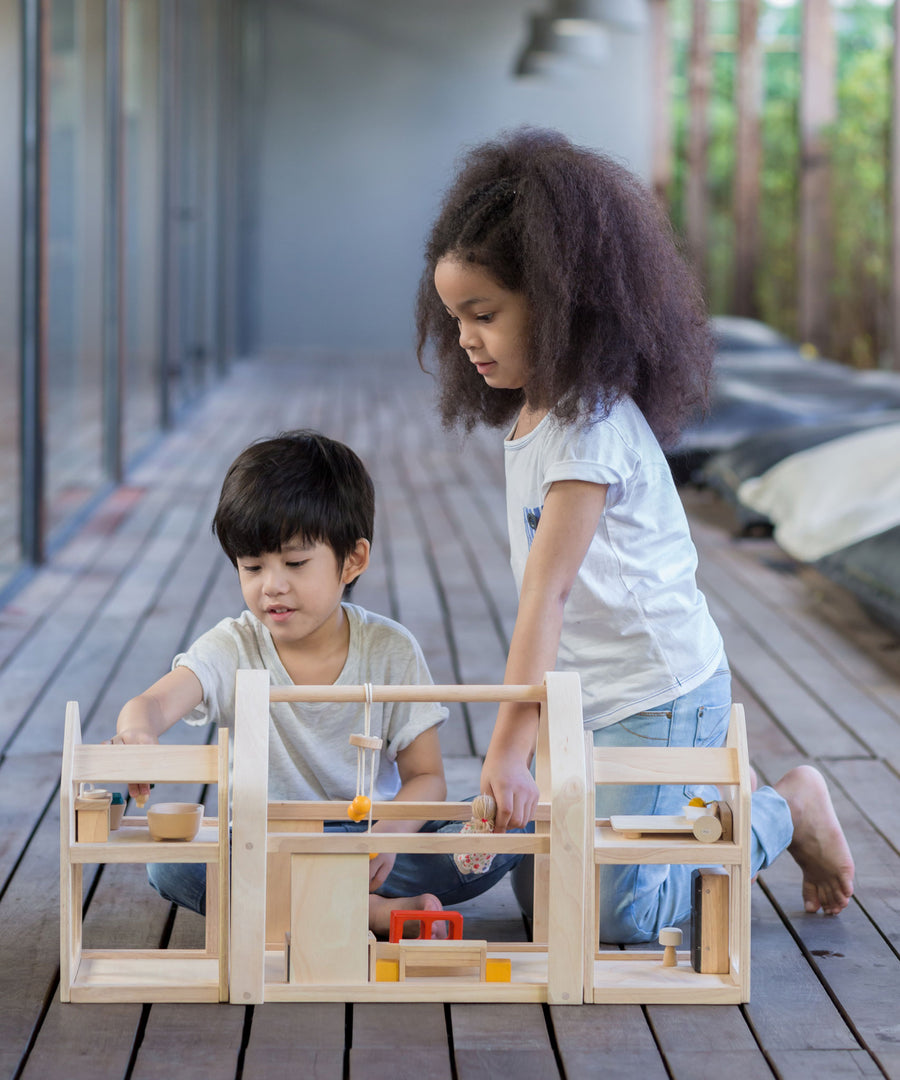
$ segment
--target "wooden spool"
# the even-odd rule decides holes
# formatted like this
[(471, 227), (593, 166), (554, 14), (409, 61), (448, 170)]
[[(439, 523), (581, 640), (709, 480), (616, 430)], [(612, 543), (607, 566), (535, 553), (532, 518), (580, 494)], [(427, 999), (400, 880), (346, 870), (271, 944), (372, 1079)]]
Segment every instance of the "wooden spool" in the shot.
[(383, 745), (383, 741), (380, 737), (370, 736), (354, 733), (349, 736), (349, 743), (354, 746), (371, 750), (380, 750)]

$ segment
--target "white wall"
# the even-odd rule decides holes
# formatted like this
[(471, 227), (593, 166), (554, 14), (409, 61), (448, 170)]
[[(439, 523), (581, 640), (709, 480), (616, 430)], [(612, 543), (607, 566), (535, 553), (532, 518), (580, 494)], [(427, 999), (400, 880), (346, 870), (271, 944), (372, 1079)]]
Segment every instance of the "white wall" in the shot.
[(265, 84), (259, 141), (258, 270), (258, 347), (268, 351), (315, 345), (334, 348), (406, 349), (412, 342), (412, 305), (421, 264), (421, 245), (460, 148), (522, 123), (557, 127), (578, 142), (611, 152), (643, 176), (649, 168), (649, 49), (645, 34), (616, 33), (610, 57), (601, 70), (583, 70), (567, 80), (516, 80), (510, 72), (527, 34), (527, 14), (539, 6), (532, 0), (264, 0)]

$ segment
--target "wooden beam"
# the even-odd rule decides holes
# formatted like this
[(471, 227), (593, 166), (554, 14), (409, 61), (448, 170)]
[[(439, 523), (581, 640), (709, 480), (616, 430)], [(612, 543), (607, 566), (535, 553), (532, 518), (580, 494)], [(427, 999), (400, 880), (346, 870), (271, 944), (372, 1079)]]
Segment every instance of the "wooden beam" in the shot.
[(653, 191), (661, 207), (668, 211), (670, 186), (672, 177), (671, 70), (671, 49), (668, 4), (670, 0), (650, 0), (651, 77), (652, 81), (651, 98), (652, 115), (651, 119), (652, 141), (651, 164), (651, 176)]
[(688, 77), (689, 113), (687, 152), (686, 213), (687, 240), (696, 269), (702, 283), (706, 284), (707, 276), (708, 221), (709, 205), (707, 178), (708, 164), (709, 122), (708, 116), (712, 66), (708, 29), (708, 0), (693, 0), (691, 36)]
[(755, 283), (759, 254), (758, 239), (761, 150), (762, 50), (758, 35), (760, 0), (745, 0), (737, 6), (739, 21), (736, 66), (736, 150), (734, 190), (735, 248), (733, 313), (754, 318), (758, 313), (755, 298)]
[(812, 344), (820, 351), (827, 351), (829, 340), (829, 297), (832, 269), (832, 226), (830, 200), (830, 152), (827, 140), (828, 129), (836, 118), (835, 70), (836, 66), (834, 31), (829, 0), (803, 0), (803, 23), (801, 35), (800, 150), (800, 207), (798, 329), (801, 339)]

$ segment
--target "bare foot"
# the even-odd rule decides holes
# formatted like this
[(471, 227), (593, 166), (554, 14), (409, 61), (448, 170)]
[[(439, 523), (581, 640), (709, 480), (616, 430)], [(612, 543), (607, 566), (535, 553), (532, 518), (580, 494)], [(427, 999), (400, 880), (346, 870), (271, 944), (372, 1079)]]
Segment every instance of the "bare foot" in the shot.
[[(443, 910), (440, 901), (432, 894), (424, 894), (414, 897), (406, 897), (388, 898), (374, 893), (369, 896), (369, 928), (376, 936), (387, 939), (390, 931), (390, 917), (393, 910), (412, 910), (435, 911)], [(448, 936), (447, 922), (437, 921), (431, 924), (431, 939), (443, 939)], [(418, 933), (420, 924), (411, 920), (404, 924), (404, 936), (411, 936)]]
[(793, 840), (787, 849), (803, 871), (802, 893), (806, 912), (813, 913), (821, 909), (825, 914), (836, 915), (846, 907), (853, 892), (854, 862), (847, 842), (835, 812), (825, 780), (815, 767), (803, 765), (789, 771), (773, 786), (789, 804), (794, 827)]

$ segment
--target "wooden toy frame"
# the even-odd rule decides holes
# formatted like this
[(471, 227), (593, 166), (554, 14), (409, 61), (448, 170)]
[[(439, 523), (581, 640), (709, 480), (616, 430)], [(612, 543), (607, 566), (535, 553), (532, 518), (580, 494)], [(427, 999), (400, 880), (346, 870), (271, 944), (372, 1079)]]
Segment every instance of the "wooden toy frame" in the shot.
[[(269, 803), (267, 775), (269, 701), (365, 701), (366, 687), (304, 686), (271, 688), (267, 671), (240, 671), (237, 676), (230, 889), (227, 829), (218, 827), (228, 812), (228, 737), (222, 728), (218, 747), (82, 745), (77, 702), (67, 707), (61, 790), (61, 1001), (230, 1001), (241, 1004), (275, 1001), (350, 1001), (730, 1003), (750, 1000), (750, 777), (743, 709), (734, 705), (724, 748), (595, 748), (583, 729), (578, 675), (550, 672), (540, 686), (370, 686), (373, 701), (539, 702), (540, 718), (535, 770), (540, 796), (533, 834), (323, 832), (323, 821), (346, 818), (346, 802)], [(472, 961), (449, 948), (445, 962), (435, 950), (434, 971), (387, 982), (375, 980), (379, 959), (395, 959), (399, 946), (374, 942), (368, 931), (368, 863), (373, 851), (467, 853), (524, 852), (535, 856), (533, 941), (524, 943), (457, 942), (458, 947), (478, 946), (481, 978), (445, 974)], [(696, 972), (685, 951), (676, 966), (664, 966), (663, 950), (598, 950), (597, 902), (600, 865), (639, 863), (722, 866), (728, 878), (728, 971), (718, 975)], [(83, 950), (81, 926), (82, 866), (87, 863), (199, 861), (207, 864), (207, 924), (204, 950)], [(219, 819), (206, 819), (195, 842), (161, 843), (150, 840), (145, 818), (124, 818), (118, 834), (100, 842), (76, 842), (75, 801), (81, 783), (98, 782), (217, 782)], [(715, 784), (732, 815), (731, 837), (704, 844), (689, 834), (625, 836), (592, 812), (595, 784)], [(470, 803), (376, 803), (375, 818), (471, 820)], [(483, 972), (509, 960), (509, 981), (487, 981)]]
[[(266, 671), (240, 671), (237, 675), (233, 796), (231, 999), (235, 1004), (271, 1001), (532, 1001), (575, 1004), (583, 1001), (584, 939), (584, 850), (588, 805), (583, 756), (580, 681), (573, 674), (549, 673), (542, 686), (374, 686), (372, 701), (539, 701), (542, 729), (552, 728), (554, 753), (538, 770), (541, 803), (535, 834), (335, 833), (284, 830), (284, 825), (346, 818), (346, 803), (301, 802), (267, 805), (268, 714), (270, 701), (365, 701), (365, 687), (306, 686), (270, 688)], [(433, 977), (392, 982), (369, 981), (368, 854), (375, 851), (422, 852), (524, 852), (536, 855), (534, 943), (487, 943), (487, 955), (511, 958), (512, 980), (504, 983)], [(268, 852), (291, 855), (291, 970), (285, 971), (284, 948), (266, 949), (266, 864)], [(375, 804), (374, 817), (468, 820), (472, 809), (467, 803), (388, 803)], [(283, 831), (270, 830), (270, 815)]]
[[(586, 951), (585, 1001), (599, 1003), (738, 1003), (750, 1001), (750, 772), (743, 706), (736, 704), (732, 707), (725, 747), (712, 748), (646, 748), (614, 747), (594, 748), (590, 735), (586, 736), (586, 758), (591, 791), (595, 784), (706, 784), (718, 786), (721, 799), (731, 811), (731, 838), (704, 844), (688, 834), (681, 836), (648, 833), (635, 839), (614, 831), (607, 819), (596, 819), (587, 845), (586, 862), (595, 871), (585, 893), (585, 940), (595, 944)], [(717, 974), (694, 971), (688, 951), (678, 953), (679, 966), (663, 967), (664, 951), (598, 949), (596, 898), (599, 894), (599, 867), (604, 864), (642, 864), (722, 865), (729, 879), (728, 922), (728, 972)]]
[[(126, 745), (83, 745), (77, 702), (69, 702), (66, 713), (60, 797), (60, 997), (63, 1002), (212, 1002), (228, 1000), (228, 946), (229, 874), (228, 829), (218, 825), (228, 820), (228, 731), (220, 729), (218, 746)], [(84, 864), (172, 862), (199, 862), (207, 865), (207, 905), (205, 949), (199, 950), (110, 949), (85, 950), (82, 946), (82, 900)], [(103, 842), (77, 842), (75, 804), (80, 784), (99, 781), (106, 783), (151, 782), (197, 782), (218, 784), (218, 818), (205, 818), (196, 839), (189, 842), (157, 842), (150, 838), (146, 817), (123, 817), (120, 827)]]

